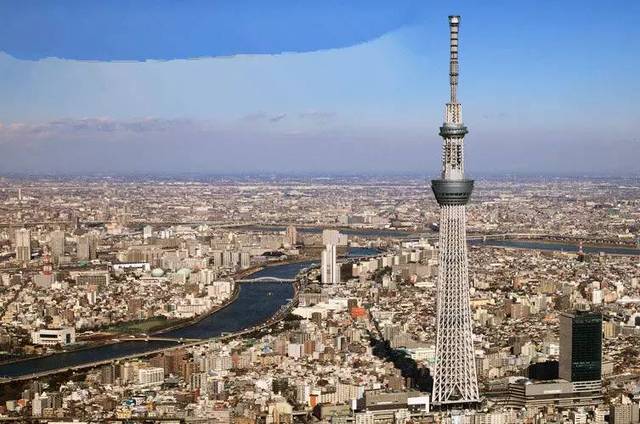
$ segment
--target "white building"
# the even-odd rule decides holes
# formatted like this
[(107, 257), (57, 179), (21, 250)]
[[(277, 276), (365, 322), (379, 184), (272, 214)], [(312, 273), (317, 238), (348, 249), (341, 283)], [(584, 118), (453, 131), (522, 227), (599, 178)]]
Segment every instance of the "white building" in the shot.
[(206, 287), (208, 297), (218, 299), (226, 299), (230, 297), (233, 291), (234, 283), (229, 281), (215, 281)]
[(410, 358), (416, 361), (426, 361), (430, 364), (435, 364), (435, 345), (429, 345), (431, 346), (426, 346), (406, 348), (401, 348), (400, 350), (404, 351)]
[(62, 345), (66, 345), (75, 343), (75, 338), (76, 336), (74, 327), (65, 327), (67, 328), (47, 329), (42, 329), (32, 332), (32, 344), (51, 346), (59, 344)]
[(374, 424), (375, 422), (375, 416), (373, 412), (371, 411), (367, 411), (363, 412), (359, 412), (354, 414), (354, 420), (355, 424)]
[(150, 225), (145, 225), (143, 228), (143, 239), (146, 239), (144, 240), (151, 238), (153, 234), (153, 227)]
[(579, 410), (570, 411), (569, 415), (570, 419), (573, 424), (585, 424), (589, 421), (587, 421), (588, 415), (583, 409), (579, 409)]
[(202, 314), (206, 312), (212, 307), (212, 303), (210, 298), (206, 297), (195, 297), (192, 295), (187, 295), (186, 298), (181, 299), (176, 305), (175, 316), (179, 318), (190, 318)]
[(160, 367), (150, 367), (146, 368), (140, 368), (138, 371), (138, 383), (141, 385), (153, 385), (162, 384), (164, 380), (164, 369)]
[(240, 252), (240, 265), (242, 269), (245, 269), (250, 267), (250, 253), (247, 251), (244, 251)]
[(336, 230), (323, 230), (323, 244), (326, 246), (322, 253), (321, 260), (321, 280), (323, 284), (336, 284), (340, 282), (340, 268), (337, 262), (337, 245), (341, 243), (341, 234)]
[(603, 291), (599, 289), (594, 289), (592, 292), (592, 302), (594, 305), (598, 305), (602, 304), (603, 300)]
[(290, 343), (287, 348), (287, 353), (290, 358), (298, 359), (302, 357), (304, 345), (295, 343)]
[(32, 401), (32, 415), (37, 417), (42, 415), (44, 409), (49, 406), (49, 400), (46, 393), (42, 394), (35, 393), (34, 397)]
[(201, 269), (199, 273), (199, 280), (201, 284), (208, 285), (215, 281), (217, 274), (214, 270), (210, 269)]
[(112, 263), (112, 267), (113, 271), (120, 271), (140, 269), (148, 273), (151, 269), (151, 264), (147, 262), (121, 262), (119, 263)]

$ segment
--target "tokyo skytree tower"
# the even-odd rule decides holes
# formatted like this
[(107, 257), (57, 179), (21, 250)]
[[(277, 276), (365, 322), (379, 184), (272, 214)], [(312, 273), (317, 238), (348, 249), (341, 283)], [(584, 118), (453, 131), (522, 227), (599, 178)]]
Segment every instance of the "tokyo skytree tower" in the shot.
[(466, 205), (473, 189), (474, 181), (464, 177), (464, 162), (463, 143), (467, 128), (462, 124), (461, 105), (457, 100), (458, 68), (458, 33), (460, 20), (460, 16), (450, 16), (450, 102), (445, 105), (445, 121), (439, 133), (443, 140), (442, 166), (441, 179), (432, 180), (432, 189), (440, 208), (439, 245), (439, 272), (437, 290), (437, 323), (436, 356), (432, 397), (432, 404), (442, 406), (474, 403), (479, 401), (479, 396), (472, 335), (472, 326), (470, 308), (466, 232)]

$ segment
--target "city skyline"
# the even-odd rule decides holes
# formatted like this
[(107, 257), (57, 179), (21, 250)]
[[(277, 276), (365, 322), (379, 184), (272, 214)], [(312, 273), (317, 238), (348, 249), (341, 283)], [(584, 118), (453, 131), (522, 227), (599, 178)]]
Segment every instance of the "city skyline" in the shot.
[[(372, 178), (321, 180), (275, 178), (213, 181), (101, 179), (0, 179), (0, 197), (3, 202), (0, 238), (0, 346), (4, 362), (0, 366), (0, 413), (10, 417), (93, 417), (182, 417), (196, 407), (195, 416), (221, 415), (224, 422), (261, 413), (282, 424), (290, 416), (313, 415), (328, 423), (327, 412), (339, 408), (348, 419), (380, 421), (393, 412), (395, 424), (406, 424), (408, 418), (444, 419), (453, 412), (438, 410), (429, 399), (438, 356), (436, 306), (439, 279), (449, 273), (447, 245), (437, 241), (447, 230), (437, 225), (440, 209), (421, 180)], [(528, 181), (504, 179), (478, 183), (468, 209), (469, 275), (474, 352), (481, 403), (476, 410), (452, 411), (468, 419), (526, 424), (530, 414), (543, 414), (542, 422), (556, 422), (568, 413), (572, 424), (584, 421), (605, 424), (605, 416), (629, 424), (638, 410), (638, 338), (640, 334), (640, 291), (637, 181), (592, 180)], [(328, 283), (321, 259), (338, 233), (349, 236), (336, 250), (335, 263), (341, 277)], [(154, 406), (142, 411), (131, 401), (153, 388)], [(161, 399), (188, 393), (177, 400), (180, 410), (167, 410)], [(246, 390), (253, 391), (264, 403), (253, 403)], [(76, 401), (86, 389), (98, 395)], [(289, 390), (282, 391), (284, 375), (289, 377)], [(567, 316), (598, 318), (576, 319), (568, 326)], [(71, 383), (67, 368), (76, 366)], [(106, 396), (121, 403), (103, 402)], [(580, 315), (592, 309), (597, 315)]]
[[(431, 153), (439, 138), (433, 130), (440, 118), (437, 100), (443, 96), (442, 36), (436, 31), (438, 18), (456, 11), (467, 17), (470, 51), (461, 57), (461, 67), (471, 75), (462, 93), (470, 107), (466, 119), (474, 126), (468, 142), (468, 152), (479, 159), (469, 166), (473, 174), (566, 175), (637, 175), (640, 150), (637, 133), (638, 104), (625, 93), (639, 90), (633, 74), (638, 58), (631, 53), (640, 39), (634, 21), (639, 11), (635, 2), (618, 2), (618, 8), (596, 3), (584, 8), (570, 2), (514, 5), (491, 2), (479, 6), (460, 2), (445, 6), (437, 3), (404, 2), (393, 8), (375, 2), (366, 8), (340, 6), (334, 2), (313, 10), (289, 9), (281, 2), (268, 11), (253, 3), (249, 13), (226, 6), (171, 10), (179, 19), (167, 21), (168, 3), (159, 3), (148, 14), (131, 6), (116, 36), (90, 30), (76, 19), (83, 13), (104, 30), (122, 15), (121, 4), (53, 10), (48, 18), (36, 15), (27, 7), (4, 7), (0, 55), (1, 87), (6, 96), (0, 107), (0, 165), (5, 173), (37, 174), (244, 173), (395, 174), (437, 172), (439, 158)], [(197, 19), (190, 32), (180, 31), (195, 13), (216, 22), (232, 14), (228, 26), (237, 24), (237, 31), (224, 38)], [(23, 31), (31, 25), (56, 36), (47, 38)], [(166, 21), (169, 29), (164, 36), (147, 20)], [(255, 29), (250, 24), (258, 13), (264, 13)], [(343, 25), (330, 21), (335, 14)]]
[(0, 1), (0, 290), (0, 420), (39, 422), (170, 422), (230, 424), (640, 424), (640, 151), (637, 88), (640, 3), (620, 0), (612, 4), (542, 1), (433, 2), (428, 0), (295, 2), (291, 0), (115, 0), (108, 2)]

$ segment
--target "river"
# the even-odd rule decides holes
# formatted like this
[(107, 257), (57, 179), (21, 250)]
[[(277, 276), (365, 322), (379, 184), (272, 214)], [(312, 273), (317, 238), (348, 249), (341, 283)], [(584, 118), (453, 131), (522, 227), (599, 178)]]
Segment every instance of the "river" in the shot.
[[(238, 298), (226, 307), (195, 323), (161, 334), (164, 337), (192, 339), (204, 339), (219, 336), (223, 333), (236, 332), (265, 322), (293, 298), (294, 292), (292, 283), (266, 282), (258, 283), (240, 283)], [(77, 366), (87, 363), (120, 358), (135, 354), (156, 350), (175, 345), (177, 342), (165, 341), (125, 341), (119, 343), (115, 343), (71, 351), (4, 364), (0, 364), (0, 377), (12, 377)], [(304, 268), (315, 263), (311, 261), (307, 261), (267, 267), (251, 275), (251, 278), (270, 277), (292, 279)], [(345, 256), (349, 258), (374, 255), (379, 252), (375, 249), (363, 248), (350, 248)]]
[[(260, 324), (272, 316), (293, 297), (294, 291), (291, 283), (262, 282), (260, 283), (241, 283), (237, 299), (228, 306), (193, 324), (164, 333), (161, 336), (190, 339), (204, 339), (218, 336), (223, 333), (234, 332)], [(177, 344), (169, 341), (126, 341), (123, 342), (77, 350), (0, 365), (0, 376), (11, 377), (76, 366), (87, 363), (110, 359), (115, 359), (138, 353), (143, 353)], [(474, 240), (469, 244), (479, 246), (505, 247), (538, 250), (577, 252), (578, 247), (572, 244), (521, 240), (489, 240), (485, 242)], [(300, 270), (315, 263), (311, 261), (268, 267), (251, 275), (252, 278), (271, 277), (290, 279), (295, 277)], [(600, 247), (584, 246), (583, 251), (590, 254), (606, 253), (620, 255), (640, 255), (640, 249), (610, 246)], [(375, 249), (363, 248), (349, 248), (346, 257), (350, 258), (373, 255), (379, 252)]]
[[(408, 231), (388, 229), (362, 228), (335, 227), (326, 227), (330, 229), (336, 229), (340, 231), (340, 233), (352, 236), (358, 236), (366, 238), (382, 238), (391, 237), (395, 238), (412, 237), (416, 237), (419, 233)], [(268, 225), (247, 225), (249, 226), (238, 227), (244, 230), (255, 231), (281, 232), (286, 230), (286, 226)], [(326, 228), (322, 227), (307, 227), (301, 226), (296, 228), (299, 233), (317, 234), (322, 232)]]
[[(199, 338), (204, 339), (218, 336), (224, 333), (238, 331), (258, 324), (265, 321), (274, 314), (294, 296), (292, 283), (263, 282), (259, 283), (240, 283), (238, 298), (228, 306), (193, 324), (161, 334), (165, 337), (186, 338)], [(127, 341), (116, 343), (61, 353), (0, 365), (0, 377), (11, 377), (76, 366), (86, 363), (119, 358), (138, 353), (155, 350), (175, 345), (175, 342), (165, 341)], [(270, 276), (289, 279), (294, 278), (299, 271), (311, 263), (303, 262), (302, 263), (286, 264), (266, 268), (252, 275), (252, 277)]]
[[(557, 251), (572, 252), (578, 252), (579, 246), (575, 244), (556, 242), (549, 242), (530, 240), (489, 240), (485, 241), (477, 240), (470, 240), (469, 245), (495, 247), (514, 248), (532, 250)], [(601, 253), (613, 255), (623, 255), (640, 256), (640, 249), (631, 247), (613, 246), (592, 246), (584, 245), (582, 251), (586, 254), (599, 254)]]

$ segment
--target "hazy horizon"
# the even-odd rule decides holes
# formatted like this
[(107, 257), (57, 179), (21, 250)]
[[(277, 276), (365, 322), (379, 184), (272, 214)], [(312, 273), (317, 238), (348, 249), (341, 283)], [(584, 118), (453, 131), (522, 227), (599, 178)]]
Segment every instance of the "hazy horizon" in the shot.
[(431, 2), (405, 0), (397, 2), (332, 2), (303, 6), (285, 2), (193, 2), (187, 9), (169, 1), (88, 3), (72, 0), (72, 8), (44, 1), (39, 8), (24, 4), (0, 4), (0, 174), (214, 174), (432, 174), (439, 173), (441, 142), (438, 132), (448, 94), (448, 14), (462, 15), (460, 99), (469, 133), (465, 140), (466, 168), (470, 175), (640, 175), (640, 107), (634, 94), (640, 92), (640, 83), (635, 76), (640, 60), (634, 52), (640, 50), (640, 3), (617, 0), (615, 4), (568, 2)]
[[(262, 180), (273, 179), (277, 180), (290, 179), (382, 179), (386, 178), (395, 179), (428, 179), (436, 177), (440, 174), (436, 172), (392, 173), (329, 173), (311, 172), (307, 173), (295, 172), (286, 173), (266, 172), (209, 173), (203, 172), (186, 172), (162, 173), (64, 173), (10, 173), (0, 174), (0, 179), (18, 180), (41, 179), (59, 179), (63, 180), (86, 179), (94, 179), (98, 180), (109, 179), (164, 180), (190, 181), (223, 179), (252, 180)], [(514, 173), (486, 173), (468, 174), (470, 178), (477, 180), (510, 179), (529, 179), (533, 180), (542, 179), (564, 179), (587, 180), (610, 179), (633, 180), (640, 179), (640, 174), (606, 174), (602, 173), (584, 174), (572, 174)]]

